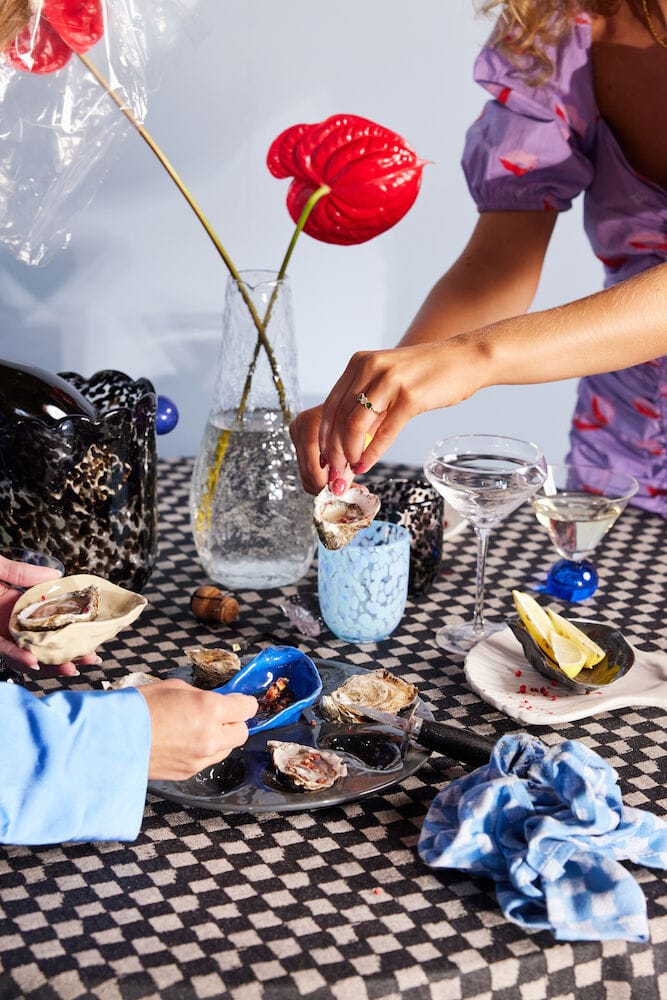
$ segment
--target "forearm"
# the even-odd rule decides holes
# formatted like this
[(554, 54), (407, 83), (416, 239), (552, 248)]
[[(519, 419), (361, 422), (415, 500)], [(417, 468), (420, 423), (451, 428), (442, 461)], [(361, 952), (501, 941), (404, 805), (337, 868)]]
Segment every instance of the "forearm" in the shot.
[(503, 321), (462, 336), (453, 342), (477, 367), (476, 388), (498, 384), (525, 384), (546, 382), (617, 370), (655, 359), (667, 353), (667, 264), (663, 264), (606, 290), (558, 307)]
[(467, 331), (477, 330), (503, 319), (524, 313), (531, 306), (539, 281), (543, 260), (556, 218), (555, 212), (498, 212), (482, 214), (464, 251), (432, 289), (400, 342), (399, 347), (447, 340)]

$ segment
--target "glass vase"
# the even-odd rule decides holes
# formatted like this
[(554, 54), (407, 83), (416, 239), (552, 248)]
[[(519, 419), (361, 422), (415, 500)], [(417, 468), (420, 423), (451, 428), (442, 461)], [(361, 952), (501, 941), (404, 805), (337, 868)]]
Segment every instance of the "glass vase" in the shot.
[(301, 408), (291, 290), (287, 277), (278, 282), (276, 273), (268, 271), (246, 271), (241, 273), (242, 288), (230, 277), (227, 284), (223, 320), (222, 339), (214, 397), (193, 472), (190, 500), (192, 530), (199, 559), (209, 578), (230, 588), (260, 590), (291, 584), (301, 578), (312, 564), (316, 543), (312, 515), (312, 499), (302, 489), (295, 451), (289, 435), (289, 421)]

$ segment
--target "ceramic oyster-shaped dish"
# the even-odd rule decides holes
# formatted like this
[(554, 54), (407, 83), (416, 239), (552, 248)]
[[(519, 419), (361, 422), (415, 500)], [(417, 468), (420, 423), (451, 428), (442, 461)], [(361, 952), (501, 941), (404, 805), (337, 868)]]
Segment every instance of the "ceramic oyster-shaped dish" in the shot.
[(147, 605), (147, 599), (99, 577), (86, 574), (79, 574), (50, 581), (31, 588), (21, 595), (14, 606), (9, 623), (10, 634), (19, 647), (32, 651), (42, 664), (59, 664), (88, 654), (114, 636), (138, 617)]
[(518, 619), (511, 619), (507, 622), (511, 630), (520, 643), (527, 661), (541, 674), (551, 680), (555, 680), (575, 691), (584, 693), (608, 686), (627, 674), (634, 662), (634, 652), (618, 629), (604, 623), (582, 620), (572, 620), (574, 624), (594, 641), (605, 653), (604, 659), (593, 667), (583, 669), (571, 679), (537, 644), (523, 623)]
[(298, 649), (288, 646), (266, 647), (251, 660), (226, 683), (214, 689), (219, 693), (244, 693), (258, 698), (259, 710), (247, 723), (249, 734), (287, 725), (297, 720), (303, 710), (313, 704), (320, 696), (322, 689), (322, 680), (313, 661)]
[(315, 497), (313, 518), (318, 535), (323, 545), (328, 549), (333, 550), (342, 548), (352, 539), (357, 532), (371, 523), (380, 510), (381, 503), (380, 498), (371, 493), (366, 486), (352, 484), (343, 495), (337, 497), (327, 486)]
[(278, 774), (292, 786), (307, 791), (319, 791), (330, 787), (338, 780), (347, 775), (347, 766), (341, 757), (333, 751), (322, 750), (309, 746), (292, 742), (280, 741), (268, 741), (267, 746), (270, 751), (273, 765)]
[(385, 669), (379, 669), (372, 672), (350, 676), (341, 686), (321, 699), (320, 711), (329, 721), (344, 722), (358, 722), (366, 719), (361, 712), (354, 711), (356, 706), (373, 708), (394, 715), (414, 706), (418, 695), (418, 689), (413, 685), (395, 676)]

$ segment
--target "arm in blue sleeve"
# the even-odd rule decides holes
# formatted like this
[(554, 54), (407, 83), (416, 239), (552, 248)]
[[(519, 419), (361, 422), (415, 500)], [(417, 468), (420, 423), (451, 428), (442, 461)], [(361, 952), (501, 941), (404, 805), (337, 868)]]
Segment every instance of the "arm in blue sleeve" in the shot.
[(142, 822), (147, 785), (151, 738), (149, 708), (137, 689), (80, 692), (60, 691), (38, 698), (17, 684), (0, 683), (0, 843), (30, 845), (78, 841), (133, 840), (138, 834)]

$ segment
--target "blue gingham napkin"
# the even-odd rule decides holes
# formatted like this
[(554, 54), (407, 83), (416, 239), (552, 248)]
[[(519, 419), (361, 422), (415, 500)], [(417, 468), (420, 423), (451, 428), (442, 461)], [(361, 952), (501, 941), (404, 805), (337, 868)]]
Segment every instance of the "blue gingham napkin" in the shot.
[(429, 866), (459, 869), (493, 878), (499, 905), (507, 918), (531, 931), (550, 930), (558, 940), (648, 940), (649, 932), (644, 895), (636, 881), (619, 862), (625, 860), (653, 868), (667, 868), (667, 823), (644, 810), (623, 806), (615, 772), (599, 755), (578, 742), (568, 741), (551, 748), (526, 733), (503, 736), (496, 744), (489, 764), (451, 783), (436, 796), (425, 818), (418, 846), (419, 855)]

